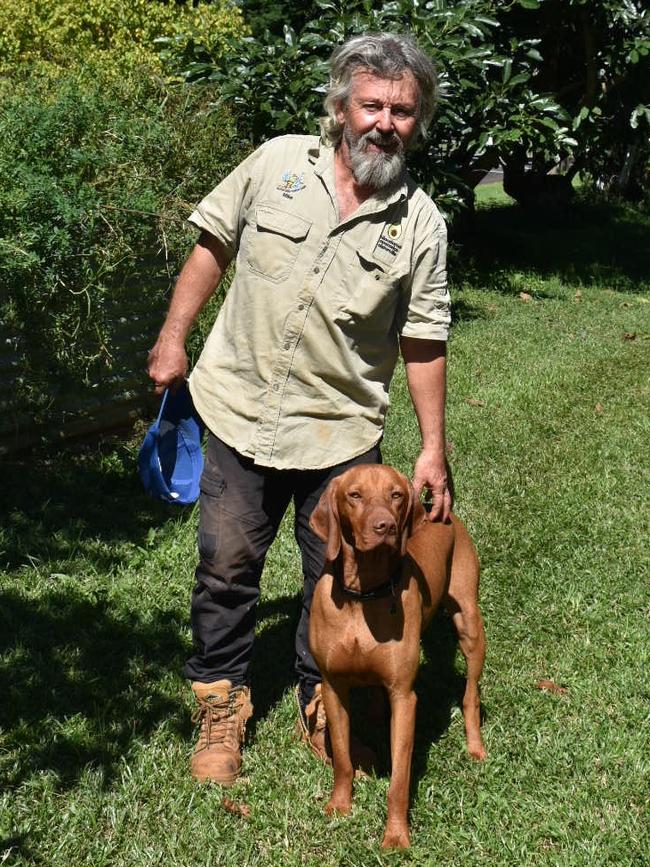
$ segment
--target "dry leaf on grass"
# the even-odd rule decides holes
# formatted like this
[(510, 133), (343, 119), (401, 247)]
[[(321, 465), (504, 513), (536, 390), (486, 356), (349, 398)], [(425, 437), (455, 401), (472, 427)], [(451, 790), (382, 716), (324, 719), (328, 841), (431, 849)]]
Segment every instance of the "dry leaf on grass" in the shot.
[(532, 296), (529, 293), (525, 292), (519, 292), (519, 297), (522, 301), (526, 302), (530, 302), (532, 300)]
[(228, 812), (246, 819), (250, 818), (251, 812), (250, 807), (244, 803), (238, 803), (225, 796), (223, 796), (221, 803), (222, 807)]
[(594, 408), (596, 412), (596, 413), (601, 414), (603, 413), (604, 409), (603, 405), (601, 403), (597, 403)]
[(547, 680), (540, 680), (536, 685), (537, 689), (553, 692), (560, 694), (568, 694), (568, 688), (564, 686), (555, 683), (554, 681), (545, 679)]
[(635, 332), (624, 332), (623, 335), (623, 340), (630, 341), (635, 340), (637, 336)]
[(466, 401), (467, 404), (474, 407), (483, 407), (485, 406), (485, 402), (477, 399), (471, 398), (467, 398)]

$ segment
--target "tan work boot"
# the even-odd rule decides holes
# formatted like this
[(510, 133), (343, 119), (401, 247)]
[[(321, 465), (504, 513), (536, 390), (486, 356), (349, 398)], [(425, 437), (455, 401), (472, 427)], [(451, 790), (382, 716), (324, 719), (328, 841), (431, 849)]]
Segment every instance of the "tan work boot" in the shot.
[(193, 777), (200, 781), (211, 781), (230, 786), (239, 775), (241, 767), (241, 749), (244, 739), (246, 724), (253, 711), (249, 688), (245, 686), (233, 687), (229, 680), (221, 680), (208, 684), (196, 682), (192, 683), (192, 689), (199, 705), (192, 717), (194, 723), (200, 723), (199, 737), (191, 761), (191, 772)]
[(327, 728), (327, 721), (321, 693), (321, 684), (317, 683), (311, 700), (303, 709), (300, 700), (299, 686), (296, 687), (296, 697), (299, 711), (298, 726), (302, 742), (307, 744), (315, 755), (326, 763), (331, 764), (331, 748)]

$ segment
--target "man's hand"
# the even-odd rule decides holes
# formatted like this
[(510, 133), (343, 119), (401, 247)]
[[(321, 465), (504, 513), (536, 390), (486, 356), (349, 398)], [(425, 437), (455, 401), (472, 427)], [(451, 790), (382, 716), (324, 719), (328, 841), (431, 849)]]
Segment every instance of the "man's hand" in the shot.
[(183, 344), (176, 341), (169, 341), (161, 334), (148, 356), (148, 373), (154, 384), (155, 394), (162, 394), (168, 387), (174, 392), (178, 389), (186, 377), (188, 368), (188, 358)]
[(406, 368), (407, 381), (420, 428), (423, 446), (414, 468), (413, 482), (415, 494), (419, 498), (422, 490), (427, 490), (427, 498), (431, 503), (431, 509), (428, 515), (429, 520), (449, 521), (452, 499), (445, 457), (445, 405), (446, 383), (446, 343), (439, 341), (401, 337), (401, 348)]
[(413, 483), (415, 497), (419, 499), (423, 490), (427, 491), (426, 500), (431, 502), (431, 508), (427, 516), (430, 521), (440, 520), (444, 522), (449, 520), (452, 507), (452, 498), (448, 480), (446, 464), (444, 457), (436, 453), (423, 450), (417, 460), (414, 468)]

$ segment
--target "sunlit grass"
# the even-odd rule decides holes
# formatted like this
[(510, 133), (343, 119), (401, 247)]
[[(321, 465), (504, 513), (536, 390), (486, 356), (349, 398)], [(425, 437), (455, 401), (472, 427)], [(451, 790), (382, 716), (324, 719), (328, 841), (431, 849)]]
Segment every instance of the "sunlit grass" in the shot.
[[(647, 367), (650, 333), (648, 257), (640, 261), (648, 218), (619, 211), (552, 227), (509, 207), (479, 213), (478, 243), (457, 250), (453, 270), (456, 321), (449, 358), (448, 438), (459, 512), (476, 540), (482, 563), (481, 597), (489, 644), (482, 694), (488, 760), (480, 766), (467, 759), (457, 697), (459, 660), (445, 619), (428, 639), (422, 673), (411, 815), (413, 848), (405, 855), (379, 852), (388, 780), (385, 774), (356, 784), (353, 815), (330, 821), (322, 812), (332, 778), (296, 740), (292, 683), (293, 633), (299, 610), (300, 573), (290, 520), (286, 520), (266, 565), (252, 682), (255, 711), (242, 778), (228, 796), (251, 810), (249, 819), (225, 810), (219, 788), (195, 786), (186, 771), (192, 742), (189, 692), (179, 672), (190, 647), (188, 609), (194, 563), (196, 510), (174, 511), (143, 497), (134, 468), (137, 440), (8, 461), (2, 471), (6, 504), (0, 540), (0, 775), (1, 863), (20, 865), (319, 865), (415, 864), (420, 865), (642, 865), (650, 854), (648, 825), (648, 631), (649, 403)], [(408, 472), (418, 452), (418, 435), (401, 368), (395, 378), (383, 457)], [(538, 689), (541, 680), (552, 680), (563, 692)], [(385, 744), (386, 731), (370, 735)]]

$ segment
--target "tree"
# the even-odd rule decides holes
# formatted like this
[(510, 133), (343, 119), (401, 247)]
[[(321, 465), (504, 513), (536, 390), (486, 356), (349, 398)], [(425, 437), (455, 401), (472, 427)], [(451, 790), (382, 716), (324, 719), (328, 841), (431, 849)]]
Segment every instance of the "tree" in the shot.
[[(600, 187), (631, 197), (638, 196), (650, 152), (650, 93), (648, 87), (650, 44), (650, 11), (639, 0), (546, 0), (526, 20), (525, 26), (536, 34), (543, 59), (540, 75), (540, 86), (553, 94), (572, 119), (572, 130), (577, 142), (573, 150), (574, 162), (569, 174), (579, 171)], [(522, 21), (514, 26), (524, 26)]]
[[(331, 51), (350, 35), (371, 31), (411, 31), (438, 66), (441, 104), (429, 138), (410, 161), (412, 173), (450, 216), (472, 201), (474, 187), (494, 165), (504, 164), (508, 190), (524, 204), (556, 189), (568, 196), (572, 173), (581, 170), (598, 182), (610, 171), (618, 178), (647, 162), (648, 107), (640, 100), (641, 62), (648, 53), (648, 17), (637, 0), (568, 0), (518, 0), (505, 5), (497, 0), (428, 0), (392, 0), (376, 9), (370, 0), (312, 0), (320, 13), (297, 31), (285, 23), (282, 38), (267, 32), (263, 38), (237, 39), (220, 59), (211, 56), (198, 42), (190, 44), (182, 66), (188, 82), (218, 81), (221, 91), (220, 103), (231, 103), (238, 114), (240, 128), (254, 144), (280, 132), (316, 130)], [(564, 180), (543, 181), (548, 171), (566, 160), (574, 165)], [(628, 69), (636, 60), (639, 68), (636, 75)]]

